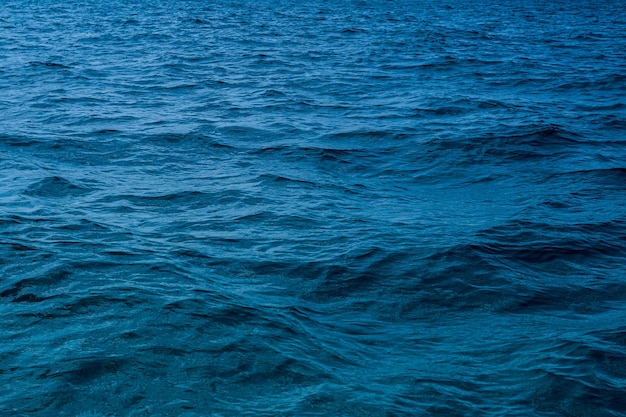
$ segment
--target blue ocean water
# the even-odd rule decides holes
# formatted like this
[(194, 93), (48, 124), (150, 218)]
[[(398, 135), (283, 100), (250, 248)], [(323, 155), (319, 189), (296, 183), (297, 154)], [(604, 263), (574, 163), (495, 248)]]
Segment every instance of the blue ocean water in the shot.
[(626, 410), (626, 1), (468, 0), (336, 0), (98, 1), (6, 0), (0, 8), (0, 416), (70, 416), (623, 416)]

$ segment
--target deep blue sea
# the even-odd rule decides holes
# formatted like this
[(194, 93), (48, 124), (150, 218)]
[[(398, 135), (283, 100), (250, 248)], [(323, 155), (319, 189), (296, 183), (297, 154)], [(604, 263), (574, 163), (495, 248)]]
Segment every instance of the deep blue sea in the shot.
[(0, 4), (0, 417), (415, 416), (481, 417), (626, 416), (626, 1), (538, 0), (225, 0), (101, 1), (3, 0)]

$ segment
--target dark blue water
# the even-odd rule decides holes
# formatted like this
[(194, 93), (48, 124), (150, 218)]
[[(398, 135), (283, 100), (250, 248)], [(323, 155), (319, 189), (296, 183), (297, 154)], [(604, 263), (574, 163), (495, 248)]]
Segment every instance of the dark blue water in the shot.
[(626, 3), (622, 1), (376, 1), (143, 1), (139, 0), (85, 1), (7, 0), (0, 9), (0, 416), (621, 416), (626, 414)]

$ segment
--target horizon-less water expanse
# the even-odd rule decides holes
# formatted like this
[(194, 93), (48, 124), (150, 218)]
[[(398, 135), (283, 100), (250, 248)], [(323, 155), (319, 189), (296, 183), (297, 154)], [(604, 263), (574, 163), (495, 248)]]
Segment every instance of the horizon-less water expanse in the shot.
[(626, 7), (625, 1), (407, 0), (268, 1), (6, 0), (0, 10), (0, 415), (22, 417), (259, 416), (624, 416), (626, 412)]

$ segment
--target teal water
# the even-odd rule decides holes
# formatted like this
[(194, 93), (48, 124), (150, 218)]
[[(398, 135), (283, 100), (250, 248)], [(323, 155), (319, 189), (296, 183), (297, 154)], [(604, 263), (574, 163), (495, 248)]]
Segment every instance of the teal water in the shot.
[(12, 0), (0, 4), (0, 341), (0, 416), (618, 416), (626, 414), (626, 43), (625, 1), (590, 3), (575, 1), (312, 1), (164, 1), (157, 4), (135, 0), (65, 2)]

